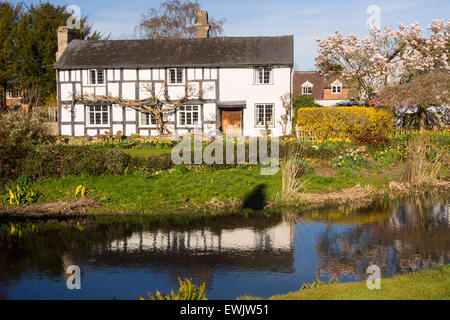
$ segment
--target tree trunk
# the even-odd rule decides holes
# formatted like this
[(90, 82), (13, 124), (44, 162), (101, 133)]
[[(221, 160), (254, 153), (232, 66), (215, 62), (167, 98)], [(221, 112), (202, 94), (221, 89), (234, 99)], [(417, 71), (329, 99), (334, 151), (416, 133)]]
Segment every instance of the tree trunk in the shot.
[(426, 122), (427, 118), (427, 113), (425, 108), (419, 107), (418, 106), (418, 111), (419, 125), (419, 129), (421, 130), (425, 130), (427, 126)]
[(2, 83), (1, 85), (0, 83), (0, 114), (4, 113), (7, 111), (6, 100), (6, 85)]

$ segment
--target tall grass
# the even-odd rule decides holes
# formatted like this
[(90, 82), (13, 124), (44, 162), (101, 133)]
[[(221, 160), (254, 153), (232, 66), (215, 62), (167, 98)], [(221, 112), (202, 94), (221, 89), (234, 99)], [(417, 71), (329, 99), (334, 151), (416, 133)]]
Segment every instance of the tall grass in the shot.
[(299, 190), (305, 185), (306, 181), (302, 177), (309, 169), (303, 160), (302, 154), (303, 154), (301, 146), (297, 143), (291, 143), (287, 148), (283, 150), (281, 167), (282, 173), (282, 189), (279, 198), (284, 201), (289, 201), (297, 199), (299, 194)]
[(417, 136), (411, 137), (406, 146), (407, 158), (404, 174), (404, 181), (409, 185), (411, 189), (416, 189), (427, 186), (432, 186), (440, 180), (440, 173), (442, 168), (449, 165), (448, 152), (448, 145), (442, 145), (434, 142), (432, 137), (424, 135), (419, 135)]

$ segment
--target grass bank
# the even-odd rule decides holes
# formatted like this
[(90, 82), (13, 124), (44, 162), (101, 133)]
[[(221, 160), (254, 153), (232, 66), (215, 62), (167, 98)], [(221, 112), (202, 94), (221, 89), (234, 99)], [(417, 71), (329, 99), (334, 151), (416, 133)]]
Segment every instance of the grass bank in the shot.
[[(261, 168), (255, 165), (174, 166), (169, 155), (171, 146), (158, 142), (143, 140), (122, 140), (88, 144), (83, 148), (70, 145), (60, 147), (50, 146), (40, 161), (38, 167), (33, 159), (25, 161), (27, 172), (35, 175), (32, 184), (9, 180), (1, 191), (2, 197), (1, 213), (26, 215), (35, 212), (52, 212), (56, 214), (59, 208), (66, 213), (108, 214), (112, 213), (135, 214), (154, 214), (183, 212), (188, 213), (200, 211), (258, 210), (270, 207), (314, 207), (346, 203), (364, 205), (381, 195), (409, 192), (414, 186), (417, 191), (443, 184), (448, 191), (450, 176), (448, 154), (449, 133), (445, 132), (423, 135), (427, 140), (393, 137), (388, 144), (363, 146), (347, 141), (297, 141), (293, 138), (281, 141), (282, 168), (274, 175), (269, 176), (261, 175)], [(11, 206), (8, 190), (8, 188), (25, 185), (16, 191), (23, 194), (23, 202)], [(80, 184), (86, 191), (82, 200), (75, 191)], [(294, 170), (286, 174), (286, 158), (290, 159)], [(28, 201), (27, 194), (32, 193), (32, 199)]]
[[(334, 284), (321, 286), (314, 289), (303, 289), (298, 291), (271, 297), (270, 300), (450, 300), (450, 265), (443, 266), (441, 265), (428, 270), (424, 270), (419, 272), (397, 276), (392, 279), (381, 279), (381, 289), (377, 290), (369, 290), (365, 282), (357, 283)], [(239, 299), (248, 300), (260, 300), (261, 298), (246, 296)]]
[[(215, 170), (195, 170), (182, 167), (156, 174), (135, 174), (92, 176), (71, 176), (63, 178), (50, 178), (37, 180), (33, 186), (39, 196), (39, 201), (27, 206), (12, 206), (4, 205), (4, 210), (8, 213), (55, 212), (60, 208), (62, 212), (72, 213), (76, 212), (100, 214), (152, 214), (205, 211), (214, 212), (232, 210), (259, 210), (267, 208), (286, 206), (307, 207), (308, 205), (319, 206), (334, 203), (351, 202), (353, 197), (359, 202), (366, 196), (364, 187), (369, 185), (371, 189), (381, 192), (387, 188), (390, 180), (389, 175), (367, 175), (339, 173), (326, 177), (311, 173), (304, 176), (307, 181), (302, 190), (303, 198), (293, 203), (280, 202), (279, 197), (282, 183), (281, 170), (276, 174), (271, 176), (261, 175), (261, 168), (254, 166)], [(86, 188), (85, 198), (81, 199), (74, 194), (79, 184)]]

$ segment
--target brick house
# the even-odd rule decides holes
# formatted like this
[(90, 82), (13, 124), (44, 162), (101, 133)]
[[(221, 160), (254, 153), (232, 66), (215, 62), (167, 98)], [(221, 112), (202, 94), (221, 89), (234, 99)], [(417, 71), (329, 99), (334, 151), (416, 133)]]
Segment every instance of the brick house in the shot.
[(10, 107), (14, 105), (21, 105), (22, 103), (23, 95), (22, 93), (23, 91), (19, 89), (8, 89), (6, 92), (6, 106), (9, 107)]
[(293, 96), (306, 95), (312, 95), (318, 104), (325, 106), (333, 106), (349, 104), (354, 104), (349, 98), (349, 90), (338, 77), (337, 73), (331, 72), (325, 76), (316, 71), (310, 72), (298, 71), (300, 72), (294, 72), (293, 79)]

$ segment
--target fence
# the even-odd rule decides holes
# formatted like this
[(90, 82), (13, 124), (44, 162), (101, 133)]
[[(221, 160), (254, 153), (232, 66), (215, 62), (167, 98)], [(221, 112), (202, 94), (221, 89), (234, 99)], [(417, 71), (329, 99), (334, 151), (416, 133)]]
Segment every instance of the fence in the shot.
[[(304, 141), (311, 141), (324, 140), (324, 136), (316, 132), (309, 131), (302, 128), (303, 127), (295, 126), (295, 133), (297, 137), (297, 140)], [(425, 132), (441, 132), (442, 129), (432, 130), (424, 130), (424, 131), (408, 129), (398, 128), (394, 128), (390, 136), (392, 138), (400, 138), (410, 134), (415, 134)], [(342, 138), (339, 140), (344, 140), (348, 139), (352, 140), (352, 138), (349, 134), (348, 136)]]
[[(304, 141), (311, 141), (324, 140), (325, 136), (319, 132), (314, 132), (303, 128), (298, 126), (297, 125), (295, 130), (297, 139), (297, 140)], [(344, 135), (344, 137), (341, 133), (339, 141), (340, 140), (344, 140), (353, 138), (349, 135)]]
[(32, 109), (32, 112), (39, 115), (43, 118), (45, 122), (57, 122), (58, 120), (58, 112), (57, 107), (36, 107)]

